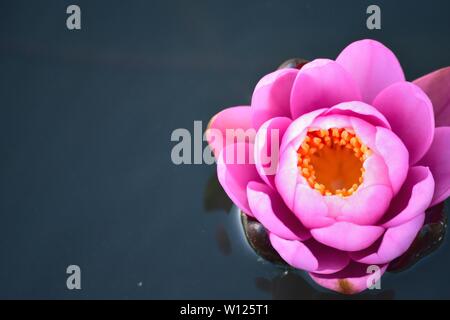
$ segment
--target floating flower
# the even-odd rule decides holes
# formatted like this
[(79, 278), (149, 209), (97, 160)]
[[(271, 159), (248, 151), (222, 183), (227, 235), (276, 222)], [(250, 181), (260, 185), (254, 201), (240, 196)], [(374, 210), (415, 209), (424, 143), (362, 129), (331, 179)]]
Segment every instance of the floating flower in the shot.
[[(369, 269), (377, 265), (380, 278), (390, 262), (402, 255), (410, 246), (424, 223), (426, 209), (445, 200), (450, 195), (450, 68), (441, 69), (411, 83), (406, 81), (401, 67), (395, 55), (381, 43), (371, 40), (353, 42), (334, 60), (318, 59), (295, 68), (284, 68), (264, 76), (255, 87), (250, 106), (240, 106), (223, 110), (211, 119), (207, 135), (208, 141), (217, 158), (218, 178), (226, 193), (242, 211), (260, 222), (268, 232), (271, 244), (285, 262), (295, 268), (307, 271), (315, 282), (324, 287), (344, 293), (356, 293), (368, 288)], [(229, 136), (239, 131), (240, 135)], [(242, 159), (235, 160), (240, 153)]]

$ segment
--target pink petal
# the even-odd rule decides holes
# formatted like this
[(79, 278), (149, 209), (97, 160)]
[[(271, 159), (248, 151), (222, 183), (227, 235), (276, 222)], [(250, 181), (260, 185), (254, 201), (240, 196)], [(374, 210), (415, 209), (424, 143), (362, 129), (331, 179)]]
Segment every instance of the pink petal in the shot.
[(392, 129), (400, 138), (408, 149), (410, 157), (410, 164), (414, 164), (421, 159), (428, 149), (433, 139), (434, 129), (435, 125), (434, 121), (433, 108), (430, 100), (426, 94), (417, 86), (408, 82), (400, 82), (392, 85), (382, 91), (374, 100), (373, 105), (381, 112), (385, 115), (391, 125)]
[(376, 127), (365, 121), (356, 117), (350, 117), (350, 125), (354, 130), (356, 134), (362, 141), (365, 144), (370, 148), (376, 150), (375, 138), (376, 136)]
[(430, 205), (434, 191), (434, 180), (429, 168), (420, 166), (416, 167), (410, 168), (408, 175), (401, 189), (391, 203), (389, 208), (380, 223), (383, 227), (388, 228), (400, 225), (412, 219), (426, 210)]
[(304, 242), (314, 255), (318, 262), (318, 268), (312, 271), (319, 274), (332, 274), (337, 272), (345, 268), (349, 264), (351, 260), (347, 252), (340, 251), (324, 245), (318, 242), (311, 238)]
[(405, 223), (388, 229), (385, 233), (380, 244), (375, 245), (362, 251), (351, 253), (351, 258), (358, 262), (368, 264), (381, 264), (388, 263), (401, 255), (408, 250), (423, 225), (425, 217), (425, 213), (423, 211), (422, 213)]
[(377, 41), (367, 39), (355, 42), (345, 48), (336, 59), (337, 63), (344, 67), (356, 82), (359, 87), (362, 97), (362, 101), (371, 104), (376, 95), (385, 88), (394, 83), (406, 80), (399, 62), (392, 51)]
[(283, 137), (280, 149), (280, 154), (282, 154), (288, 145), (294, 142), (297, 142), (297, 145), (294, 143), (294, 147), (300, 144), (306, 135), (308, 127), (312, 124), (315, 119), (328, 109), (322, 109), (316, 110), (309, 113), (305, 114), (293, 121), (286, 131)]
[(292, 209), (295, 214), (307, 228), (317, 228), (329, 226), (333, 224), (336, 221), (328, 215), (329, 211), (327, 204), (324, 200), (325, 198), (316, 190), (312, 189), (309, 185), (297, 184), (295, 191), (294, 204)]
[(274, 176), (278, 167), (279, 153), (281, 140), (287, 128), (292, 121), (288, 118), (284, 117), (278, 117), (266, 121), (259, 129), (255, 138), (255, 162), (256, 168), (263, 181), (274, 188), (275, 188)]
[(298, 69), (286, 68), (285, 69), (281, 69), (264, 76), (258, 83), (254, 91), (251, 104), (253, 109), (253, 124), (255, 128), (259, 128), (265, 121), (275, 117), (291, 117), (290, 106), (290, 96), (293, 83), (297, 75)]
[(318, 267), (318, 262), (316, 258), (308, 248), (305, 244), (299, 241), (286, 240), (279, 237), (272, 233), (269, 235), (271, 243), (273, 247), (287, 263), (296, 268), (304, 270), (316, 270)]
[(409, 156), (408, 151), (400, 139), (391, 131), (381, 127), (376, 128), (375, 144), (376, 152), (382, 156), (387, 167), (393, 191), (395, 195), (399, 190), (406, 178), (409, 166), (408, 161)]
[(424, 166), (428, 166), (432, 172), (435, 183), (435, 189), (433, 198), (430, 205), (431, 206), (435, 205), (443, 201), (450, 196), (450, 127), (440, 127), (435, 129), (434, 139), (430, 148), (419, 164)]
[(223, 148), (226, 144), (226, 129), (240, 129), (247, 130), (253, 128), (252, 121), (252, 109), (247, 106), (238, 106), (222, 110), (211, 119), (209, 123), (208, 128), (205, 133), (206, 138), (213, 151), (216, 158), (218, 157)]
[[(341, 128), (350, 128), (352, 124), (351, 119), (357, 119), (347, 116), (335, 114), (331, 114), (326, 116), (322, 115), (316, 118), (313, 122), (309, 127), (312, 129), (320, 129)], [(367, 123), (370, 127), (372, 127), (371, 125)]]
[(375, 126), (381, 126), (386, 128), (391, 129), (390, 125), (385, 116), (372, 106), (362, 102), (356, 101), (337, 104), (324, 113), (324, 116), (328, 115), (337, 114), (357, 117)]
[(290, 240), (305, 240), (310, 238), (310, 233), (301, 224), (295, 216), (286, 206), (275, 190), (265, 184), (254, 182), (250, 182), (247, 186), (247, 192), (250, 209), (253, 215), (266, 229), (282, 238)]
[(335, 220), (350, 222), (361, 225), (369, 225), (373, 224), (380, 219), (387, 209), (392, 198), (392, 190), (390, 186), (382, 185), (373, 185), (357, 191), (351, 196), (346, 199), (346, 203), (341, 209), (341, 214)]
[(428, 96), (431, 100), (433, 105), (434, 110), (435, 120), (436, 126), (450, 126), (450, 67), (446, 67), (433, 72), (422, 77), (413, 82), (422, 89)]
[(305, 65), (298, 73), (292, 88), (291, 99), (291, 113), (294, 120), (304, 114), (317, 109), (331, 107), (339, 103), (347, 101), (360, 100), (360, 94), (356, 84), (343, 68), (334, 61), (325, 59), (317, 59)]
[(322, 245), (313, 240), (310, 240), (303, 242), (292, 240), (287, 240), (279, 237), (272, 233), (271, 232), (270, 237), (271, 244), (274, 248), (287, 263), (296, 268), (308, 271), (313, 271), (322, 274), (334, 273), (343, 269), (347, 266), (350, 260), (347, 254), (341, 251), (336, 250)]
[(377, 185), (381, 185), (386, 186), (390, 188), (392, 194), (391, 180), (390, 182), (389, 172), (388, 168), (384, 160), (380, 154), (373, 153), (363, 162), (363, 167), (365, 171), (363, 175), (363, 182), (360, 188), (365, 188), (371, 186)]
[(312, 229), (311, 232), (312, 236), (318, 241), (328, 246), (345, 251), (358, 251), (367, 248), (379, 238), (383, 233), (385, 229), (378, 226), (362, 226), (347, 222), (337, 222), (332, 225), (327, 227)]
[(297, 151), (292, 146), (288, 146), (285, 151), (281, 155), (279, 164), (278, 171), (275, 177), (275, 182), (277, 190), (285, 202), (288, 207), (292, 210), (294, 206), (295, 191), (300, 179), (299, 170), (297, 166)]
[[(253, 144), (243, 143), (229, 144), (221, 151), (217, 163), (217, 169), (218, 179), (224, 190), (234, 203), (243, 211), (248, 215), (252, 216), (247, 197), (247, 186), (249, 182), (254, 181), (260, 182), (261, 180), (257, 171), (252, 161), (253, 149)], [(245, 162), (241, 163), (239, 158), (239, 154), (245, 155)], [(234, 157), (229, 156), (234, 153)]]
[(275, 184), (280, 195), (286, 204), (295, 214), (306, 228), (328, 226), (335, 220), (327, 217), (328, 209), (323, 197), (318, 191), (311, 189), (303, 177), (299, 172), (297, 165), (297, 151), (292, 146), (288, 146), (281, 156), (278, 171), (275, 177)]
[(375, 149), (375, 143), (376, 127), (369, 123), (359, 118), (345, 115), (335, 114), (328, 115), (323, 115), (317, 116), (314, 120), (309, 126), (309, 128), (314, 129), (346, 128), (352, 128), (356, 134), (362, 141), (365, 144), (370, 148)]
[(318, 284), (321, 286), (340, 293), (347, 294), (355, 294), (363, 291), (380, 279), (386, 270), (388, 265), (379, 265), (379, 272), (373, 273), (372, 270), (373, 266), (351, 262), (346, 268), (334, 274), (324, 275), (314, 273), (310, 273), (311, 278)]

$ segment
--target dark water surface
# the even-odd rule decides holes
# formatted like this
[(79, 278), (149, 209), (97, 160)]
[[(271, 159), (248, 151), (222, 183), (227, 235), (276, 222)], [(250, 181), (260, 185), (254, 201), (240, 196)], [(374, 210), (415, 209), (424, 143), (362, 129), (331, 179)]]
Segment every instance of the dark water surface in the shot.
[[(224, 107), (248, 103), (253, 88), (259, 78), (277, 67), (282, 61), (296, 56), (308, 59), (319, 57), (334, 58), (349, 42), (368, 37), (379, 39), (396, 52), (410, 80), (438, 68), (450, 65), (450, 1), (376, 1), (382, 7), (382, 31), (368, 31), (365, 26), (367, 1), (252, 1), (75, 1), (82, 9), (82, 31), (68, 31), (65, 26), (66, 8), (72, 1), (8, 1), (0, 3), (0, 281), (0, 298), (326, 298), (338, 296), (316, 288), (299, 274), (292, 274), (257, 258), (243, 240), (236, 211), (227, 212), (224, 200), (205, 200), (205, 189), (216, 167), (205, 165), (174, 165), (171, 161), (171, 132), (178, 127), (193, 130), (193, 120), (206, 121)], [(370, 298), (450, 298), (450, 248), (448, 239), (441, 248), (406, 272), (383, 276), (381, 291), (367, 293)], [(82, 272), (82, 291), (66, 290), (66, 267), (71, 264), (80, 265)]]

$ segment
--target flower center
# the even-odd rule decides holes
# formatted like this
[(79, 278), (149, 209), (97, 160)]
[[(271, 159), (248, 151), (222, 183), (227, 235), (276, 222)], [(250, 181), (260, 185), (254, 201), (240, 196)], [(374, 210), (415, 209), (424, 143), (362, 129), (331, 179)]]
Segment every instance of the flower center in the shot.
[(356, 191), (363, 181), (363, 177), (364, 171), (363, 164), (372, 151), (365, 145), (361, 141), (351, 129), (337, 128), (332, 128), (327, 130), (309, 130), (304, 140), (297, 152), (298, 156), (298, 167), (301, 173), (311, 187), (317, 190), (323, 195), (339, 195), (343, 197), (352, 195)]

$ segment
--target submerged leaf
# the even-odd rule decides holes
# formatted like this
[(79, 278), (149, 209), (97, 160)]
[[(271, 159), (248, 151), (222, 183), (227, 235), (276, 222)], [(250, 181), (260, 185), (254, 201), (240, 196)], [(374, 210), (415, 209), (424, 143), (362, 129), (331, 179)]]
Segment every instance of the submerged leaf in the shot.
[(261, 223), (241, 212), (241, 220), (245, 236), (249, 244), (256, 254), (266, 260), (270, 262), (282, 265), (287, 265), (286, 263), (279, 255), (272, 246), (269, 239), (268, 234), (266, 230)]
[(291, 58), (293, 59), (289, 59), (282, 63), (278, 68), (279, 69), (290, 68), (301, 69), (305, 64), (309, 62), (309, 61), (306, 60), (301, 58)]

